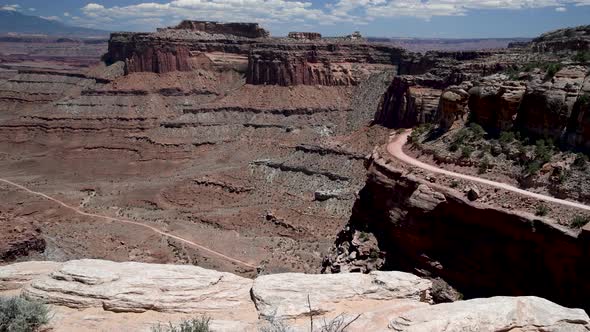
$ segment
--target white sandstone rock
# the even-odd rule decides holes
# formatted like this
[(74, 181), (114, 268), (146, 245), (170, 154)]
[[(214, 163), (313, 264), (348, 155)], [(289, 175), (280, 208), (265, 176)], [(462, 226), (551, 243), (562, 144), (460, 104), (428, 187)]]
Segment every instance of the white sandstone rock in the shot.
[(587, 314), (581, 309), (570, 309), (563, 307), (544, 299), (536, 297), (493, 297), (448, 303), (419, 308), (402, 314), (390, 321), (389, 328), (394, 331), (405, 332), (443, 332), (476, 331), (480, 332), (505, 331), (550, 332), (590, 332), (590, 320)]
[(315, 315), (330, 314), (338, 314), (344, 312), (356, 312), (360, 309), (368, 310), (378, 303), (382, 306), (386, 301), (399, 300), (412, 300), (418, 302), (431, 302), (430, 290), (432, 286), (431, 282), (408, 273), (375, 271), (368, 274), (347, 274), (309, 275), (297, 273), (288, 273), (260, 276), (254, 282), (252, 290), (252, 296), (258, 310), (262, 317), (273, 317), (281, 319), (292, 319), (309, 315), (310, 305)]

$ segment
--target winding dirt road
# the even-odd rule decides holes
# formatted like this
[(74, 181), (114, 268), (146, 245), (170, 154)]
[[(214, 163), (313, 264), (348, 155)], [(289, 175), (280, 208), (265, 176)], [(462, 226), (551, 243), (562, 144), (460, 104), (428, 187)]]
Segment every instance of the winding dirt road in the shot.
[(526, 196), (545, 201), (579, 209), (590, 211), (590, 206), (581, 203), (559, 199), (554, 197), (527, 191), (510, 185), (505, 183), (497, 182), (477, 177), (454, 172), (442, 169), (415, 159), (407, 155), (403, 151), (403, 147), (406, 143), (409, 135), (411, 134), (411, 130), (404, 131), (404, 133), (397, 135), (396, 139), (387, 145), (387, 151), (395, 158), (405, 163), (425, 170), (431, 172), (471, 181), (491, 186), (513, 192)]
[(174, 239), (193, 247), (204, 251), (208, 253), (226, 260), (249, 268), (256, 269), (256, 266), (238, 259), (230, 257), (219, 252), (194, 242), (172, 234), (160, 230), (156, 228), (139, 222), (91, 213), (85, 212), (75, 207), (71, 206), (60, 200), (40, 192), (34, 191), (26, 187), (8, 180), (0, 178), (0, 182), (1, 182), (32, 194), (54, 202), (80, 215), (95, 218), (116, 222), (130, 224), (146, 228), (160, 235)]

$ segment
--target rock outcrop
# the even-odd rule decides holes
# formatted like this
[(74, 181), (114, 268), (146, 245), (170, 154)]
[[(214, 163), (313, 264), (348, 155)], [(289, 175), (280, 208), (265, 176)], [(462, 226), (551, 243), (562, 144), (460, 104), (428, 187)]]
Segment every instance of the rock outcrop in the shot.
[(413, 76), (396, 76), (385, 93), (382, 98), (377, 112), (375, 116), (375, 122), (390, 128), (407, 128), (424, 123), (430, 123), (435, 121), (440, 97), (442, 90), (428, 87), (420, 84), (423, 81)]
[[(584, 281), (590, 276), (586, 267), (589, 262), (587, 254), (590, 246), (587, 229), (580, 234), (571, 233), (554, 224), (549, 224), (531, 215), (523, 215), (496, 208), (478, 205), (453, 191), (419, 179), (393, 167), (376, 151), (370, 165), (367, 183), (355, 205), (349, 224), (339, 236), (336, 252), (326, 263), (328, 271), (368, 271), (372, 269), (412, 271), (420, 271), (426, 276), (441, 278), (464, 294), (466, 298), (493, 296), (499, 294), (524, 295), (538, 295), (568, 306), (579, 306), (589, 309), (587, 299), (590, 294), (590, 289)], [(372, 249), (360, 248), (366, 244), (370, 244), (373, 236), (376, 240)], [(360, 242), (357, 234), (362, 232), (366, 233)]]
[(330, 322), (347, 326), (352, 331), (488, 331), (522, 329), (528, 331), (590, 331), (590, 318), (583, 310), (566, 308), (537, 297), (499, 297), (433, 305), (429, 304), (432, 285), (430, 281), (402, 272), (373, 272), (369, 274), (310, 275), (291, 273), (260, 276), (253, 280), (193, 266), (166, 265), (125, 262), (121, 263), (99, 260), (77, 260), (63, 263), (45, 262), (29, 262), (0, 267), (0, 295), (16, 295), (20, 291), (23, 296), (51, 304), (52, 316), (48, 327), (55, 331), (89, 331), (104, 330), (140, 332), (148, 330), (157, 323), (167, 324), (204, 315), (211, 318), (210, 327), (211, 331), (240, 331), (251, 332), (263, 330), (271, 325), (299, 332), (309, 331), (311, 319), (315, 330)]
[(471, 119), (479, 124), (490, 132), (496, 133), (512, 129), (526, 88), (524, 82), (518, 81), (511, 81), (506, 77), (502, 75), (501, 76), (493, 75), (484, 79), (469, 91), (469, 109), (471, 112)]
[(250, 24), (238, 25), (203, 22), (185, 21), (177, 27), (159, 30), (155, 33), (113, 33), (109, 42), (109, 50), (104, 58), (108, 63), (125, 62), (125, 73), (146, 72), (165, 73), (176, 71), (192, 71), (216, 66), (245, 73), (249, 84), (296, 85), (301, 84), (312, 85), (354, 85), (374, 71), (374, 68), (395, 70), (407, 55), (405, 51), (391, 45), (372, 43), (346, 39), (321, 39), (320, 34), (308, 33), (295, 33), (289, 38), (270, 38), (263, 33), (256, 32), (259, 28)]
[(532, 41), (528, 46), (532, 48), (534, 51), (541, 52), (553, 52), (576, 51), (590, 51), (590, 25), (571, 28), (560, 29), (543, 34), (539, 37), (532, 40)]
[(198, 31), (213, 34), (231, 35), (248, 38), (269, 38), (270, 34), (268, 31), (260, 27), (258, 23), (244, 23), (240, 22), (230, 23), (222, 23), (211, 21), (199, 21), (185, 20), (176, 26), (168, 29)]
[(581, 66), (571, 66), (562, 69), (556, 73), (554, 77), (549, 80), (546, 78), (538, 77), (529, 82), (521, 103), (517, 120), (519, 128), (527, 134), (538, 137), (547, 137), (557, 140), (565, 138), (566, 134), (566, 128), (571, 117), (574, 106), (578, 98), (589, 69)]
[(570, 310), (538, 297), (496, 297), (487, 299), (477, 299), (414, 309), (395, 318), (389, 324), (390, 330), (402, 332), (437, 331), (443, 332), (460, 331), (519, 331), (542, 332), (546, 331), (565, 332), (579, 332), (588, 331), (590, 327), (586, 318), (586, 313), (582, 310)]
[(368, 301), (383, 301), (410, 300), (429, 303), (431, 299), (430, 290), (432, 286), (431, 282), (403, 272), (387, 272), (375, 271), (368, 274), (343, 274), (321, 275), (289, 274), (278, 274), (261, 276), (255, 279), (252, 289), (252, 297), (261, 316), (266, 318), (293, 319), (308, 316), (311, 309), (316, 315), (336, 314), (353, 310), (358, 311)]
[(289, 32), (288, 34), (288, 38), (292, 39), (301, 40), (318, 40), (322, 38), (322, 36), (320, 33), (312, 32)]
[(24, 291), (25, 297), (53, 304), (75, 308), (101, 307), (105, 310), (117, 312), (143, 312), (150, 310), (165, 312), (186, 312), (247, 310), (250, 304), (249, 290), (252, 284), (252, 280), (231, 274), (209, 270), (194, 266), (145, 264), (132, 262), (120, 263), (88, 259), (68, 262), (46, 277), (35, 280)]
[(439, 123), (442, 128), (448, 129), (453, 125), (454, 121), (463, 118), (467, 112), (466, 108), (469, 97), (469, 94), (461, 87), (450, 87), (443, 92), (440, 98), (440, 102), (438, 111), (440, 120)]

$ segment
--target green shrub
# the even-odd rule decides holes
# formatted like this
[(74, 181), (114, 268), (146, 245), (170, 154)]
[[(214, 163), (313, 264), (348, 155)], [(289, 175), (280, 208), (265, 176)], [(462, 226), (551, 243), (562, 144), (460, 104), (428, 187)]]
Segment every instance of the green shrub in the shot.
[(590, 62), (590, 52), (586, 51), (579, 51), (573, 56), (573, 60), (577, 62), (583, 63), (587, 63)]
[(461, 157), (465, 159), (471, 158), (470, 157), (474, 150), (469, 146), (463, 146), (461, 150)]
[(450, 185), (451, 188), (457, 188), (459, 186), (459, 182), (455, 180), (453, 180)]
[(571, 222), (571, 226), (574, 228), (581, 228), (585, 226), (590, 221), (588, 217), (578, 215), (574, 217)]
[(590, 104), (590, 95), (585, 93), (585, 94), (578, 96), (577, 101), (580, 105), (586, 105)]
[(359, 240), (363, 241), (361, 242), (367, 242), (365, 241), (369, 240), (369, 236), (368, 233), (364, 232), (361, 232), (359, 236)]
[(541, 165), (539, 161), (535, 160), (534, 160), (527, 165), (525, 169), (526, 174), (531, 175), (535, 174), (539, 172), (541, 168)]
[(588, 156), (582, 153), (578, 153), (573, 163), (573, 167), (574, 165), (576, 168), (585, 169), (587, 168)]
[(480, 163), (478, 169), (478, 174), (484, 174), (491, 166), (489, 159), (486, 157), (484, 157)]
[(501, 132), (499, 140), (502, 144), (508, 144), (514, 141), (515, 139), (515, 133), (513, 132)]
[(539, 204), (541, 205), (538, 205), (535, 213), (536, 216), (546, 216), (549, 212), (549, 208), (543, 204)]
[(31, 332), (38, 331), (41, 327), (49, 322), (49, 308), (44, 304), (35, 302), (19, 297), (14, 297), (8, 298), (0, 297), (0, 332)]
[(549, 80), (553, 78), (557, 72), (558, 72), (562, 69), (563, 65), (559, 63), (552, 63), (547, 66), (545, 80)]
[(470, 129), (473, 134), (474, 141), (475, 140), (479, 140), (483, 138), (487, 133), (486, 132), (481, 125), (478, 124), (474, 122), (471, 122), (469, 126)]
[(179, 325), (175, 326), (170, 322), (166, 325), (157, 324), (151, 328), (151, 332), (210, 332), (210, 317), (203, 316), (198, 319), (194, 318), (195, 319), (186, 320), (182, 321)]

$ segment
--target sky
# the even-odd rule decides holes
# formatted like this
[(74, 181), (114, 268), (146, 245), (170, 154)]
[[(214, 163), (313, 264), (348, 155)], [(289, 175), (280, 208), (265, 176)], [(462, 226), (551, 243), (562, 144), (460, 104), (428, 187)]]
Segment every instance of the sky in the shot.
[(544, 32), (564, 27), (590, 24), (590, 0), (89, 0), (0, 0), (0, 9), (17, 11), (30, 15), (39, 16), (71, 25), (114, 31), (153, 31), (158, 27), (172, 26), (185, 19), (231, 22), (257, 22), (277, 36), (284, 35), (290, 31), (316, 31), (328, 36), (346, 35), (358, 30), (365, 36), (384, 37), (459, 38), (487, 38), (534, 37)]

